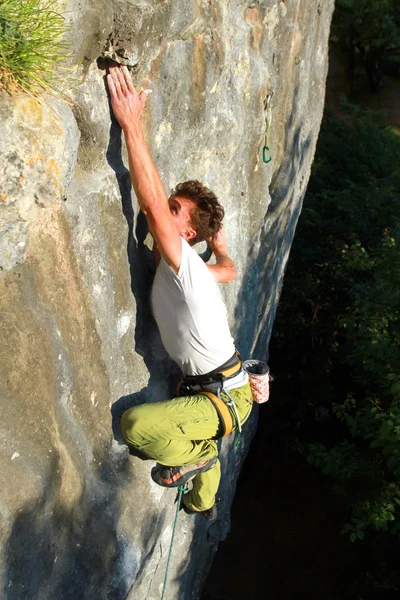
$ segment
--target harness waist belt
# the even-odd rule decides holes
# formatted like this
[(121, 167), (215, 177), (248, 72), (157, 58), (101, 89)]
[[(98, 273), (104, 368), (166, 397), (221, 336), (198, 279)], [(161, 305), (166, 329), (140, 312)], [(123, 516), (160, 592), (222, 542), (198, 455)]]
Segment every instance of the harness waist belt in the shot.
[(183, 382), (189, 386), (194, 385), (206, 386), (213, 383), (220, 383), (239, 374), (242, 369), (242, 361), (237, 350), (235, 353), (227, 362), (207, 374), (195, 375), (186, 375)]

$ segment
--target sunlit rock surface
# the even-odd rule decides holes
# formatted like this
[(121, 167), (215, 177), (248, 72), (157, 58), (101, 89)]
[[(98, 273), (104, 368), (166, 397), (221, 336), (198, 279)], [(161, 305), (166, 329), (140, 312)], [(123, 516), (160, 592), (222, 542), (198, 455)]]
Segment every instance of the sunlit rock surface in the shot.
[[(152, 463), (132, 456), (120, 441), (118, 422), (124, 409), (138, 402), (164, 399), (171, 395), (178, 374), (164, 352), (151, 318), (148, 299), (154, 267), (146, 238), (146, 225), (131, 189), (121, 132), (111, 117), (100, 56), (104, 52), (132, 65), (136, 85), (152, 89), (143, 119), (147, 140), (168, 192), (179, 181), (198, 178), (215, 191), (226, 208), (226, 230), (232, 256), (238, 267), (238, 280), (223, 289), (233, 331), (243, 356), (265, 359), (284, 271), (311, 166), (323, 110), (329, 28), (334, 0), (239, 1), (217, 0), (114, 1), (70, 0), (63, 9), (69, 23), (76, 77), (70, 105), (52, 99), (39, 103), (26, 95), (0, 97), (2, 141), (0, 149), (0, 377), (1, 403), (0, 472), (1, 564), (0, 597), (5, 600), (102, 599), (156, 600), (160, 598), (175, 510), (175, 493), (152, 484), (149, 475)], [(222, 444), (223, 477), (218, 521), (210, 526), (199, 517), (179, 516), (166, 599), (197, 599), (217, 542), (229, 532), (229, 509), (235, 490), (235, 481), (255, 428), (255, 412), (238, 450), (231, 438)], [(262, 161), (265, 127), (265, 99), (271, 95), (270, 164)]]

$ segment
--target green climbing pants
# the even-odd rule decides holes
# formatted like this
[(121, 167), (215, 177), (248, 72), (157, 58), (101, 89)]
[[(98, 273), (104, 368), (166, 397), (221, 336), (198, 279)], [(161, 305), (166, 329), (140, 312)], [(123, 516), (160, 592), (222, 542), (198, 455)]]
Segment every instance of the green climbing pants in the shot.
[[(150, 458), (165, 466), (179, 466), (198, 463), (212, 458), (218, 455), (217, 440), (220, 428), (219, 417), (211, 401), (205, 395), (198, 395), (178, 397), (167, 401), (139, 405), (127, 410), (122, 417), (121, 426), (124, 437), (128, 444)], [(220, 464), (218, 460), (213, 468), (195, 477), (192, 489), (184, 495), (183, 501), (187, 507), (195, 511), (207, 510), (213, 506), (220, 481)], [(229, 392), (235, 402), (242, 424), (246, 421), (250, 414), (253, 403), (249, 384)]]

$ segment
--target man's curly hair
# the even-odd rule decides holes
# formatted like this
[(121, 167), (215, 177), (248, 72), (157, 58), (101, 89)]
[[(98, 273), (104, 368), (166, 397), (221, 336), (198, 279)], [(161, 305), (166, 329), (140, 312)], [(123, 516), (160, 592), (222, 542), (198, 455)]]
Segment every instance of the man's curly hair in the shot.
[(196, 232), (197, 236), (190, 241), (192, 245), (210, 238), (216, 235), (221, 229), (224, 216), (224, 210), (214, 193), (198, 181), (194, 180), (179, 183), (172, 192), (170, 198), (182, 197), (193, 201), (196, 205), (191, 212), (191, 223)]

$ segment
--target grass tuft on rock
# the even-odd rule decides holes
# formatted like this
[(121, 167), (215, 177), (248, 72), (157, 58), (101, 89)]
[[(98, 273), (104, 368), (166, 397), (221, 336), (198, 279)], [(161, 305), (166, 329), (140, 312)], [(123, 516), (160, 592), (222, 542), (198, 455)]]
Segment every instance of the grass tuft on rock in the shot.
[(60, 82), (63, 78), (60, 74), (60, 63), (65, 59), (67, 51), (67, 43), (62, 38), (66, 28), (63, 16), (54, 9), (54, 2), (37, 0), (0, 0), (0, 88), (10, 93), (17, 90), (22, 89), (34, 95), (44, 91), (49, 92), (53, 91), (58, 92)]

